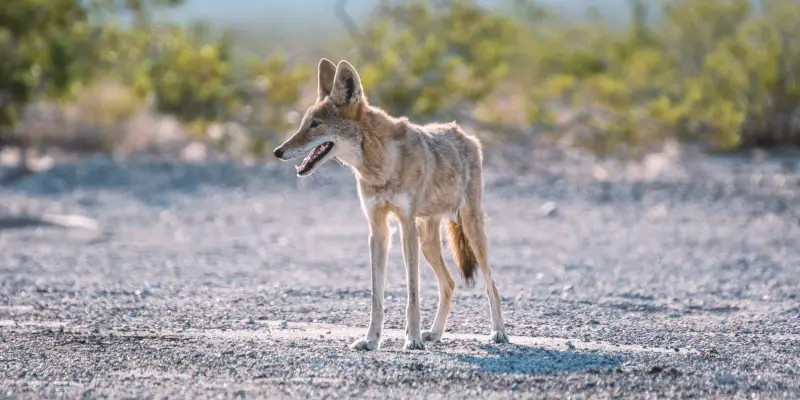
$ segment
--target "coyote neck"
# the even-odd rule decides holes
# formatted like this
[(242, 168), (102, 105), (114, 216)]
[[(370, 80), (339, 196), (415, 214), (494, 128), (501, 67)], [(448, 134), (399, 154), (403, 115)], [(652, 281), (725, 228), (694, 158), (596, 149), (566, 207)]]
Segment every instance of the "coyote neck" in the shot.
[(373, 186), (383, 186), (388, 182), (394, 172), (397, 155), (397, 150), (394, 137), (402, 122), (393, 118), (381, 110), (367, 105), (367, 109), (361, 122), (362, 130), (362, 155), (360, 165), (354, 166), (359, 175), (359, 179)]

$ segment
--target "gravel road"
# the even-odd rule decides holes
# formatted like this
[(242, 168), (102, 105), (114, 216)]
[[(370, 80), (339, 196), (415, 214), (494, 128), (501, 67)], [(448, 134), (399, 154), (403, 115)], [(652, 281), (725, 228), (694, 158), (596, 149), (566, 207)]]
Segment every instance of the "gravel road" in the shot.
[[(706, 157), (679, 159), (668, 172), (640, 179), (621, 179), (622, 168), (601, 173), (587, 161), (566, 158), (540, 161), (521, 176), (501, 167), (487, 167), (486, 202), (489, 225), (489, 248), (512, 345), (489, 344), (489, 315), (481, 279), (473, 289), (459, 281), (445, 338), (421, 353), (401, 350), (406, 294), (398, 234), (394, 235), (388, 268), (386, 338), (380, 351), (362, 354), (346, 347), (367, 328), (370, 293), (366, 221), (360, 212), (352, 173), (333, 163), (309, 179), (297, 180), (290, 165), (180, 164), (144, 159), (115, 162), (98, 157), (62, 165), (4, 187), (0, 192), (0, 213), (5, 221), (44, 214), (79, 214), (96, 219), (97, 227), (69, 229), (6, 223), (0, 234), (0, 398), (308, 397), (449, 398), (800, 398), (800, 160), (789, 158)], [(433, 319), (437, 298), (435, 277), (422, 260), (422, 306), (424, 327)]]

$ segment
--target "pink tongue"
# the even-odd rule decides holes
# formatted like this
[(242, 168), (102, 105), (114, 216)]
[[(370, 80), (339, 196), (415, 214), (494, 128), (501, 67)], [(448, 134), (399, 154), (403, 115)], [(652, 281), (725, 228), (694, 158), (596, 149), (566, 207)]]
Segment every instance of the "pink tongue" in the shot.
[(308, 163), (312, 161), (315, 157), (317, 155), (322, 151), (324, 145), (320, 145), (315, 148), (314, 149), (304, 160), (302, 164), (298, 166), (295, 166), (296, 170), (299, 171), (305, 167)]

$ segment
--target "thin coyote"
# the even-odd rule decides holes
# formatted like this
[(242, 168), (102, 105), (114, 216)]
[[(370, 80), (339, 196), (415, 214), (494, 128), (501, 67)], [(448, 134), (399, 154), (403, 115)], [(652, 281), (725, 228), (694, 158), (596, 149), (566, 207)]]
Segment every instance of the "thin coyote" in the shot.
[[(394, 118), (378, 108), (368, 104), (357, 72), (348, 61), (340, 61), (338, 66), (323, 57), (318, 66), (318, 96), (314, 105), (308, 108), (297, 132), (274, 150), (274, 155), (281, 160), (290, 160), (308, 154), (297, 168), (297, 176), (309, 176), (327, 161), (335, 158), (355, 171), (362, 209), (368, 219), (370, 230), (369, 239), (372, 285), (371, 319), (365, 338), (354, 342), (351, 347), (358, 350), (375, 350), (379, 348), (384, 318), (384, 287), (390, 233), (387, 219), (390, 213), (400, 222), (403, 255), (407, 276), (408, 301), (406, 311), (406, 349), (425, 349), (424, 341), (438, 341), (442, 337), (451, 307), (455, 284), (443, 259), (440, 236), (440, 222), (446, 218), (450, 248), (465, 282), (472, 285), (479, 265), (485, 280), (492, 327), (491, 340), (498, 343), (508, 343), (501, 312), (499, 293), (488, 262), (484, 222), (481, 144), (477, 138), (466, 135), (456, 123), (415, 125), (406, 118)], [(439, 289), (439, 304), (431, 330), (421, 331), (419, 292), (419, 246), (434, 271)]]

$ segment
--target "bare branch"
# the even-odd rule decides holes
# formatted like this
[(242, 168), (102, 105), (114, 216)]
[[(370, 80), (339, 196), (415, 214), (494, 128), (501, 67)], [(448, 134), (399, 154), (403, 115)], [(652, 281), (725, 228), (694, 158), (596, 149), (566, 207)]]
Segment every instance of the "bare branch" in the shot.
[(347, 4), (347, 0), (337, 0), (335, 7), (335, 14), (340, 21), (347, 32), (352, 38), (360, 52), (362, 57), (366, 60), (371, 60), (373, 55), (368, 47), (365, 43), (364, 35), (362, 33), (356, 21), (348, 12), (346, 8)]

